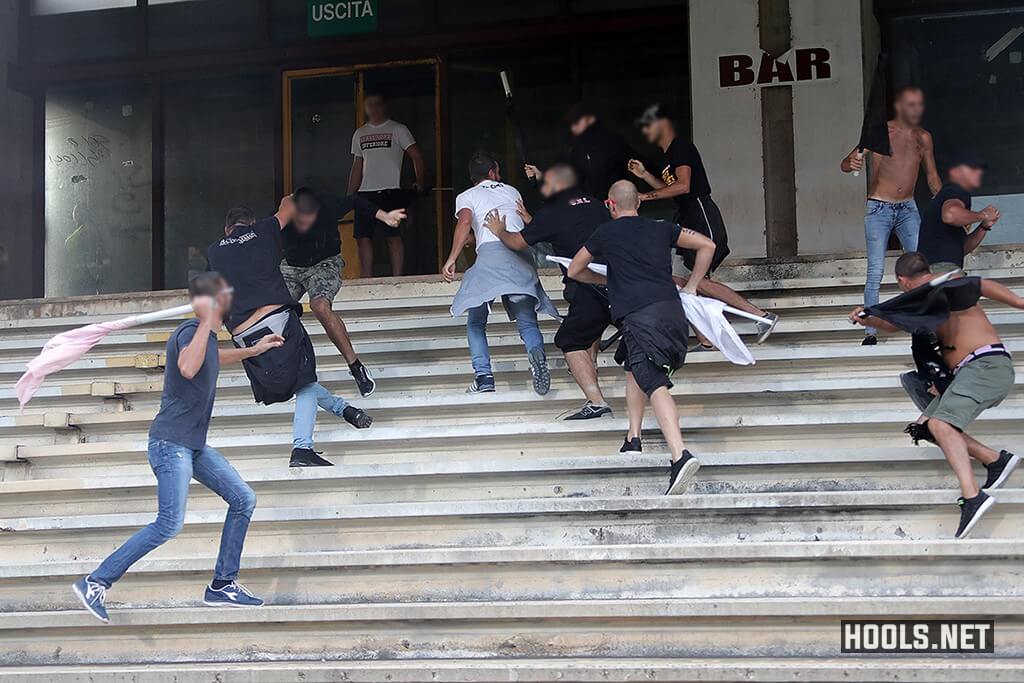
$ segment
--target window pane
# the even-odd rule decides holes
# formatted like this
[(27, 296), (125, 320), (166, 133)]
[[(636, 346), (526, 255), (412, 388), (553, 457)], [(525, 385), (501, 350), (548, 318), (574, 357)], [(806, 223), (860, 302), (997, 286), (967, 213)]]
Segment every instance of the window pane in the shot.
[(83, 11), (36, 15), (29, 17), (29, 39), (31, 58), (38, 62), (56, 62), (72, 60), (100, 59), (130, 55), (135, 52), (136, 44), (135, 34), (136, 26), (135, 7), (88, 11)]
[(55, 89), (48, 91), (46, 101), (45, 154), (46, 296), (55, 296), (150, 290), (151, 286), (151, 120), (148, 87), (141, 85), (104, 86), (76, 89)]
[[(985, 240), (985, 244), (1023, 242), (1024, 238), (1024, 219), (1015, 208), (1024, 204), (1024, 168), (1019, 161), (1022, 151), (1019, 127), (1024, 111), (1024, 38), (1019, 29), (1024, 23), (1024, 11), (1002, 10), (998, 12), (981, 12), (896, 19), (893, 23), (893, 87), (917, 83), (925, 91), (927, 108), (923, 125), (933, 134), (940, 169), (953, 150), (964, 149), (982, 156), (989, 164), (984, 186), (975, 201), (978, 207), (990, 202), (1002, 210), (1004, 217)], [(918, 199), (927, 200), (927, 189), (921, 188)]]
[[(681, 135), (689, 135), (691, 124), (689, 114), (689, 69), (684, 26), (660, 38), (647, 35), (642, 42), (619, 44), (614, 52), (594, 45), (583, 48), (581, 59), (581, 83), (583, 99), (597, 110), (600, 120), (606, 128), (622, 135), (641, 156), (649, 168), (660, 169), (661, 151), (646, 142), (634, 122), (647, 105), (657, 102), (667, 105), (675, 112), (677, 129)], [(644, 214), (671, 219), (675, 205), (668, 200), (644, 205)], [(630, 54), (630, 59), (622, 59), (623, 54)], [(644, 68), (637, 70), (637, 64), (642, 64)]]
[(264, 39), (265, 26), (261, 3), (248, 0), (176, 0), (172, 2), (151, 0), (149, 4), (149, 47), (155, 51), (168, 51), (233, 48), (256, 44)]
[(164, 88), (165, 114), (165, 275), (167, 288), (184, 287), (191, 272), (206, 270), (205, 248), (221, 234), (225, 212), (232, 206), (242, 205), (251, 207), (261, 215), (269, 215), (276, 206), (277, 191), (274, 185), (274, 124), (271, 77), (263, 75), (171, 83)]

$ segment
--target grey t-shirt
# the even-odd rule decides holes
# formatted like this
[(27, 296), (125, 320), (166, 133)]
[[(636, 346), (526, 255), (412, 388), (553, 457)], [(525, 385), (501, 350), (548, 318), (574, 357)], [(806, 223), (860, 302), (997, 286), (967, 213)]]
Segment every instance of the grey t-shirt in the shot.
[(172, 442), (193, 450), (201, 450), (205, 445), (214, 402), (219, 366), (216, 335), (212, 331), (203, 364), (196, 376), (190, 380), (183, 377), (178, 368), (178, 353), (191, 342), (199, 326), (198, 320), (192, 319), (181, 324), (171, 335), (166, 346), (166, 360), (163, 389), (159, 411), (151, 425), (148, 437)]

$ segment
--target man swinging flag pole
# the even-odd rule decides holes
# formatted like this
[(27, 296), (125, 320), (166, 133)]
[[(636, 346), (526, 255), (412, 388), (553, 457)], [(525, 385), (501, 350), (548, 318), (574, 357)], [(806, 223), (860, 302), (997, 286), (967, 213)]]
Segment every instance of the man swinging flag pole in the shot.
[(44, 346), (40, 354), (27, 363), (27, 370), (15, 385), (15, 391), (21, 408), (29, 402), (43, 382), (46, 376), (64, 368), (80, 358), (110, 333), (148, 323), (171, 318), (176, 318), (191, 313), (193, 309), (189, 303), (185, 305), (154, 312), (141, 314), (107, 322), (95, 323), (61, 333), (50, 339)]
[[(525, 165), (530, 163), (526, 143), (525, 134), (519, 121), (515, 108), (508, 72), (503, 70), (499, 74), (506, 101), (506, 115), (513, 129), (514, 141), (521, 163)], [(533, 183), (537, 184), (537, 179), (533, 179)]]

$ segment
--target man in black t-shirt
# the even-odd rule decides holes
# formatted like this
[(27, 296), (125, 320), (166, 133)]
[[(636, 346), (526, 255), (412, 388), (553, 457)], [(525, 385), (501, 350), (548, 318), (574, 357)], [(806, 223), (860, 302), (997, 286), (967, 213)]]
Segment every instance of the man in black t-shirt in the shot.
[[(928, 259), (934, 274), (962, 268), (964, 264), (964, 257), (975, 250), (1000, 217), (999, 210), (990, 205), (978, 212), (971, 211), (971, 194), (981, 188), (985, 166), (984, 162), (970, 155), (957, 155), (948, 171), (947, 182), (927, 206), (921, 221), (918, 245), (918, 251)], [(977, 227), (969, 233), (971, 225), (976, 223)]]
[[(667, 495), (682, 493), (700, 466), (683, 442), (677, 407), (669, 390), (672, 386), (671, 375), (683, 365), (687, 351), (688, 325), (671, 271), (671, 250), (675, 247), (694, 250), (693, 283), (699, 282), (710, 268), (716, 246), (709, 238), (670, 222), (638, 217), (639, 200), (636, 186), (625, 180), (614, 183), (607, 198), (613, 220), (599, 227), (574, 258), (568, 270), (569, 277), (580, 282), (608, 285), (612, 316), (622, 331), (622, 339), (615, 359), (623, 365), (627, 376), (626, 399), (629, 416), (629, 431), (620, 452), (635, 453), (642, 449), (640, 436), (646, 400), (651, 403), (663, 435), (671, 452), (670, 480)], [(607, 263), (607, 277), (598, 275), (587, 268), (596, 258)], [(696, 284), (686, 284), (685, 293), (696, 294)]]
[[(558, 163), (545, 171), (540, 191), (547, 201), (533, 216), (520, 204), (517, 211), (526, 225), (520, 233), (507, 231), (505, 217), (493, 212), (485, 218), (484, 225), (509, 248), (520, 251), (540, 242), (551, 243), (555, 255), (572, 259), (591, 236), (596, 228), (609, 220), (609, 214), (603, 203), (584, 193), (577, 185), (578, 176), (570, 164)], [(613, 415), (600, 389), (596, 365), (596, 353), (602, 335), (611, 323), (607, 289), (599, 285), (581, 284), (565, 277), (564, 297), (569, 304), (569, 310), (555, 336), (555, 345), (564, 353), (571, 374), (588, 400), (581, 409), (565, 418), (572, 421), (598, 418)]]
[(327, 466), (333, 465), (313, 450), (313, 437), (318, 406), (342, 418), (359, 430), (372, 426), (372, 417), (342, 398), (333, 395), (317, 381), (315, 352), (312, 343), (300, 319), (302, 309), (290, 294), (281, 272), (281, 230), (294, 219), (296, 207), (291, 195), (283, 198), (276, 214), (258, 221), (251, 210), (242, 206), (230, 209), (225, 220), (224, 236), (208, 248), (208, 263), (234, 285), (234, 299), (228, 323), (235, 347), (247, 349), (268, 333), (281, 335), (284, 339), (283, 345), (259, 356), (245, 359), (243, 363), (256, 402), (268, 405), (295, 399), (295, 417), (293, 421), (293, 446), (290, 463), (292, 467)]
[[(637, 122), (649, 142), (659, 147), (664, 154), (664, 166), (659, 177), (648, 171), (640, 160), (630, 160), (629, 169), (637, 177), (652, 187), (652, 191), (640, 195), (641, 202), (671, 198), (677, 205), (676, 222), (711, 239), (716, 245), (715, 255), (706, 277), (702, 278), (697, 291), (702, 295), (716, 299), (736, 308), (761, 317), (771, 319), (771, 323), (756, 323), (758, 337), (756, 343), (763, 343), (772, 332), (778, 319), (776, 315), (759, 308), (727, 286), (711, 279), (711, 275), (730, 253), (725, 222), (718, 207), (711, 197), (711, 187), (700, 153), (692, 142), (677, 135), (671, 114), (664, 105), (654, 104), (647, 108)], [(678, 252), (687, 271), (693, 271), (694, 257), (692, 251), (681, 248)], [(677, 282), (685, 283), (691, 276), (676, 272)]]
[(353, 209), (366, 220), (379, 220), (391, 227), (397, 227), (405, 217), (405, 210), (382, 211), (361, 195), (338, 197), (328, 194), (317, 194), (304, 186), (293, 193), (295, 208), (294, 216), (281, 232), (284, 257), (280, 269), (291, 296), (297, 300), (308, 291), (310, 309), (323, 326), (328, 336), (345, 359), (362, 397), (370, 396), (375, 388), (375, 382), (356, 354), (343, 321), (333, 310), (332, 304), (342, 284), (342, 269), (346, 266), (341, 256), (341, 243), (338, 222)]

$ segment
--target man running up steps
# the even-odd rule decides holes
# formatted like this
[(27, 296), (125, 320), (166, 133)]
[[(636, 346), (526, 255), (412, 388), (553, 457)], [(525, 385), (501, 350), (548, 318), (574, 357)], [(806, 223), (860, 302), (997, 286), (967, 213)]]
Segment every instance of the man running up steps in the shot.
[(255, 494), (226, 459), (206, 442), (215, 396), (217, 378), (221, 364), (240, 361), (282, 346), (283, 338), (274, 334), (265, 336), (248, 348), (218, 350), (216, 336), (232, 303), (231, 291), (218, 273), (208, 272), (195, 276), (189, 283), (189, 295), (196, 317), (183, 323), (171, 334), (166, 347), (166, 363), (160, 408), (149, 430), (148, 459), (157, 480), (158, 513), (154, 522), (139, 530), (89, 574), (72, 585), (73, 591), (88, 611), (105, 624), (110, 620), (105, 606), (106, 592), (135, 562), (179, 533), (183, 525), (190, 480), (194, 478), (224, 499), (228, 504), (214, 576), (205, 592), (204, 603), (210, 606), (255, 607), (264, 602), (237, 582), (242, 548), (256, 500)]
[[(678, 410), (670, 391), (672, 374), (683, 366), (687, 351), (688, 325), (672, 275), (671, 251), (674, 247), (693, 250), (695, 257), (691, 277), (684, 291), (692, 295), (708, 271), (715, 251), (715, 244), (709, 238), (670, 222), (638, 217), (639, 200), (637, 190), (631, 181), (617, 181), (609, 191), (608, 204), (613, 220), (599, 227), (569, 265), (568, 276), (580, 282), (607, 284), (613, 317), (623, 334), (615, 358), (626, 370), (626, 399), (629, 416), (629, 429), (622, 452), (640, 452), (640, 438), (645, 405), (649, 400), (671, 454), (668, 495), (683, 493), (701, 464), (685, 447), (679, 424)], [(607, 264), (607, 279), (587, 269), (596, 257)]]

